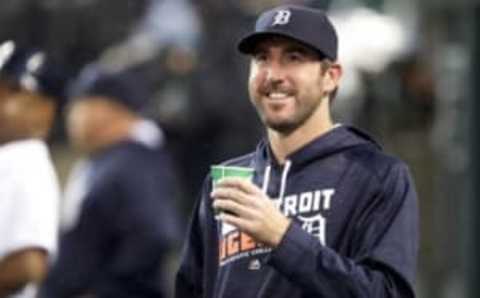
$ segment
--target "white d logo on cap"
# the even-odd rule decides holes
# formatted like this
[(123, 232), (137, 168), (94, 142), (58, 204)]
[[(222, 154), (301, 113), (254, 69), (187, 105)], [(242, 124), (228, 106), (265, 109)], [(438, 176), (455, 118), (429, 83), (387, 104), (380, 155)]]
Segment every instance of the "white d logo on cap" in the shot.
[(290, 20), (291, 13), (290, 10), (280, 10), (276, 12), (276, 13), (273, 20), (272, 26), (279, 25), (283, 25), (287, 24)]

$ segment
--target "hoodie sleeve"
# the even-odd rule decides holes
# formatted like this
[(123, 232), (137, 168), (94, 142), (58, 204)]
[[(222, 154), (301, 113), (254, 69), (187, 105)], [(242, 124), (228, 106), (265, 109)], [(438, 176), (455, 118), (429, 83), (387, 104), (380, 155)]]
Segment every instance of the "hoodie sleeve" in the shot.
[(295, 222), (291, 224), (280, 244), (273, 251), (268, 262), (291, 281), (297, 284), (311, 296), (320, 297), (383, 297), (387, 298), (400, 297), (414, 297), (413, 286), (415, 277), (418, 242), (418, 217), (417, 196), (409, 173), (406, 167), (401, 164), (397, 164), (381, 179), (383, 191), (369, 203), (371, 207), (364, 210), (356, 224), (355, 239), (350, 240), (356, 248), (354, 257), (348, 258), (323, 245), (315, 238), (303, 230)]

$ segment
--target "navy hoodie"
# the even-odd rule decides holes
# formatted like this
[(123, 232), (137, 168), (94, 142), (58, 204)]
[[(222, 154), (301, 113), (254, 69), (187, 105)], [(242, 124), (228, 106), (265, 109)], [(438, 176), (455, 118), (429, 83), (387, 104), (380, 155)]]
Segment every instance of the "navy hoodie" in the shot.
[(40, 298), (84, 297), (85, 292), (97, 298), (165, 298), (165, 286), (162, 266), (169, 251), (175, 246), (179, 231), (178, 218), (173, 200), (172, 166), (169, 155), (162, 145), (149, 146), (136, 141), (124, 141), (106, 149), (91, 158), (90, 183), (86, 192), (77, 224), (65, 232), (60, 239), (58, 255), (40, 291)]
[(176, 281), (176, 298), (246, 298), (255, 297), (276, 298), (325, 297), (332, 298), (363, 297), (367, 298), (400, 297), (405, 298), (414, 297), (414, 284), (418, 244), (418, 220), (417, 197), (409, 172), (405, 164), (397, 159), (382, 153), (378, 145), (365, 134), (354, 128), (346, 126), (339, 126), (309, 143), (289, 156), (284, 165), (279, 165), (272, 156), (268, 143), (261, 141), (254, 153), (225, 162), (224, 165), (255, 167), (254, 182), (264, 190), (286, 216), (293, 219), (292, 223), (278, 246), (274, 249), (265, 246), (230, 225), (215, 220), (213, 216), (210, 177), (206, 179), (201, 196), (195, 206)]

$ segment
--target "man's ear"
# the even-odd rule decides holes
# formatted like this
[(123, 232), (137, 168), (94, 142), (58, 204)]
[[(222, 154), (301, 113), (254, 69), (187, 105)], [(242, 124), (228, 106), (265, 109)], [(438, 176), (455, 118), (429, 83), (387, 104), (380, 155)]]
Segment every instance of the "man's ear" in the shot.
[(330, 93), (334, 91), (334, 90), (338, 88), (338, 85), (342, 76), (343, 72), (341, 65), (336, 63), (334, 63), (328, 67), (325, 72), (323, 79), (323, 83), (324, 91), (328, 93)]

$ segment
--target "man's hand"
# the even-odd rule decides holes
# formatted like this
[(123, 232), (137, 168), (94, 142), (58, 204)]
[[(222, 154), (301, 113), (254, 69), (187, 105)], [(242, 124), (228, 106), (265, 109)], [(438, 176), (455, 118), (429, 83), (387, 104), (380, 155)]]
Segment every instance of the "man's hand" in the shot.
[(221, 212), (219, 216), (222, 221), (232, 225), (248, 234), (257, 241), (273, 248), (278, 245), (289, 227), (291, 220), (286, 217), (277, 209), (272, 200), (255, 185), (247, 180), (236, 178), (225, 178), (215, 186), (215, 190), (212, 191), (211, 195), (214, 200), (213, 207), (227, 212)]
[(38, 248), (31, 247), (18, 251), (12, 253), (0, 260), (0, 297), (6, 297), (20, 289), (31, 282), (39, 284), (45, 276), (47, 271), (47, 254), (45, 250)]

